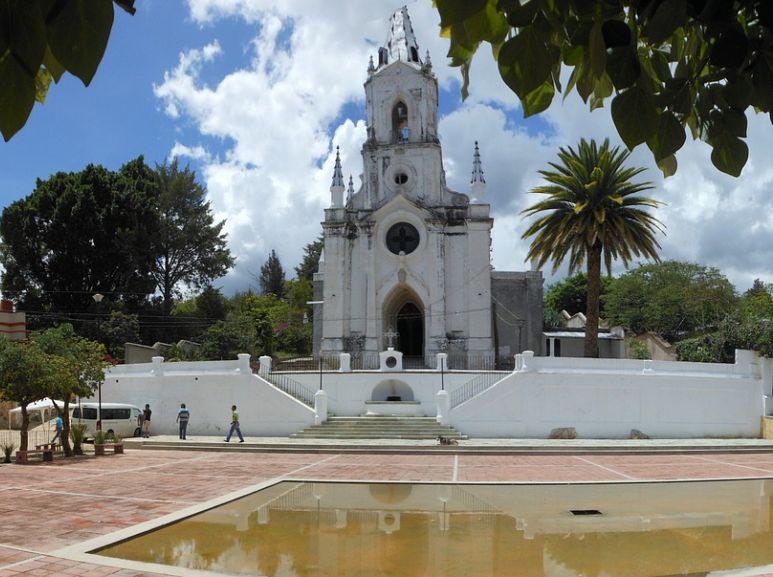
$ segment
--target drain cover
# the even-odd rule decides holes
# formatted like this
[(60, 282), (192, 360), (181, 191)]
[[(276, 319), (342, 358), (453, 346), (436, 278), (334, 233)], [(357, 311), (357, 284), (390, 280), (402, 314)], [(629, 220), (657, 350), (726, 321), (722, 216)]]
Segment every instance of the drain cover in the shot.
[(579, 509), (575, 510), (570, 510), (571, 513), (576, 516), (583, 516), (602, 515), (601, 511), (594, 509)]

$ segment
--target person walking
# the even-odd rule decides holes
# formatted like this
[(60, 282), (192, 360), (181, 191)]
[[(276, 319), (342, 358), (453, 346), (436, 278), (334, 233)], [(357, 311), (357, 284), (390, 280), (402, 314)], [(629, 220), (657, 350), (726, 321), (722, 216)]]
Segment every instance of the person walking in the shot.
[(230, 439), (234, 432), (236, 432), (240, 440), (239, 442), (243, 444), (244, 439), (240, 430), (239, 415), (236, 404), (231, 407), (232, 413), (232, 419), (230, 429), (227, 437), (224, 442), (230, 442)]
[(177, 421), (179, 424), (179, 438), (182, 440), (186, 440), (187, 427), (190, 417), (190, 411), (186, 408), (186, 404), (182, 403), (178, 412), (177, 417)]
[(151, 418), (152, 412), (149, 404), (146, 404), (143, 411), (143, 420), (142, 427), (143, 437), (149, 438), (150, 434), (149, 434), (151, 422)]
[(55, 424), (56, 434), (50, 442), (51, 445), (55, 445), (58, 439), (60, 444), (62, 441), (63, 421), (60, 415), (56, 415)]

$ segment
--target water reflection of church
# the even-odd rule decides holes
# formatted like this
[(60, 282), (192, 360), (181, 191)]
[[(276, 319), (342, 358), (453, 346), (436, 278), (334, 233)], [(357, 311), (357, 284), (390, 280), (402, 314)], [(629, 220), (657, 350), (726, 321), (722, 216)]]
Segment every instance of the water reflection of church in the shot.
[(706, 575), (710, 572), (768, 565), (773, 562), (773, 535), (770, 524), (772, 480), (744, 480), (727, 482), (501, 486), (493, 485), (283, 482), (159, 530), (119, 544), (111, 556), (228, 573), (272, 576), (360, 577), (386, 575), (464, 577), (563, 577), (583, 575), (624, 575), (632, 577), (651, 577), (655, 575)]
[(329, 208), (325, 210), (323, 255), (315, 279), (314, 350), (325, 354), (341, 352), (379, 352), (389, 346), (388, 334), (396, 334), (395, 348), (407, 358), (432, 359), (437, 352), (448, 352), (452, 369), (455, 359), (509, 357), (525, 349), (541, 351), (542, 309), (542, 277), (540, 272), (499, 272), (490, 270), (491, 219), (488, 204), (481, 201), (486, 185), (476, 142), (472, 162), (471, 197), (447, 188), (438, 133), (438, 85), (427, 53), (422, 61), (406, 8), (393, 14), (388, 40), (378, 53), (378, 63), (370, 62), (365, 83), (368, 132), (362, 151), (364, 172), (359, 190), (355, 190), (351, 176), (346, 184), (340, 158), (336, 158)]

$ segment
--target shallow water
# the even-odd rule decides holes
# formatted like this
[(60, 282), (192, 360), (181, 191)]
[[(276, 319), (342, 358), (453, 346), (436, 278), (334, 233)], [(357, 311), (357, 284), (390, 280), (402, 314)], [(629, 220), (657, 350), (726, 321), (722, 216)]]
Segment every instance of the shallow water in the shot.
[(773, 532), (770, 521), (773, 480), (605, 485), (569, 485), (551, 486), (305, 483), (283, 482), (257, 493), (98, 552), (100, 555), (232, 574), (277, 577), (367, 577), (371, 576), (528, 577), (661, 577), (677, 575), (702, 576), (714, 571), (773, 564)]

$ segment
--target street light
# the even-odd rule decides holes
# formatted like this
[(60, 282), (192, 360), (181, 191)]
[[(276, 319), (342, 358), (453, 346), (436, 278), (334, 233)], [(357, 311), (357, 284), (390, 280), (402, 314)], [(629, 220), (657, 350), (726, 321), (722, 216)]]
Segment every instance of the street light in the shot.
[[(98, 382), (98, 411), (96, 427), (97, 432), (102, 430), (101, 410), (102, 406), (101, 391), (101, 384), (102, 380), (100, 379)], [(100, 293), (95, 293), (92, 297), (97, 305), (97, 332), (98, 336), (101, 335), (100, 324), (101, 319), (100, 316), (100, 304), (105, 296)]]

